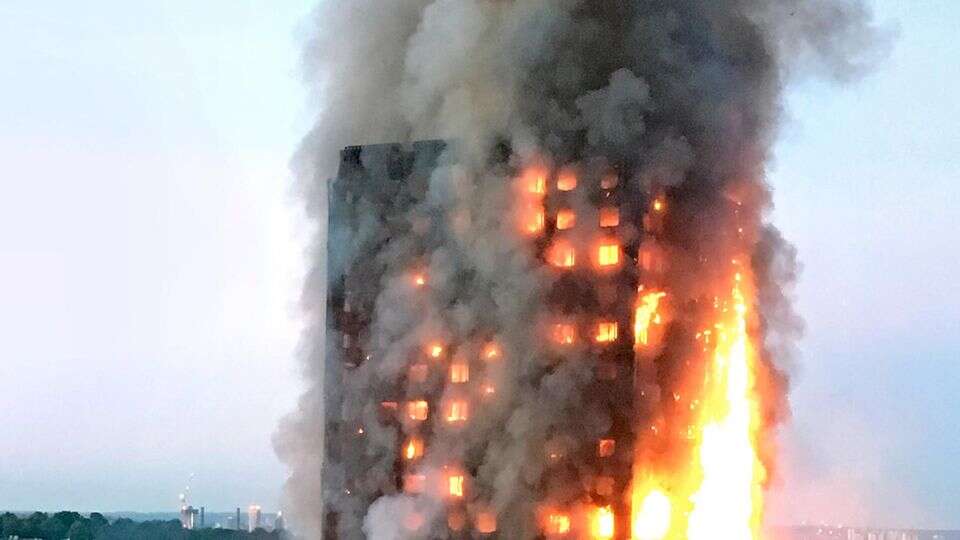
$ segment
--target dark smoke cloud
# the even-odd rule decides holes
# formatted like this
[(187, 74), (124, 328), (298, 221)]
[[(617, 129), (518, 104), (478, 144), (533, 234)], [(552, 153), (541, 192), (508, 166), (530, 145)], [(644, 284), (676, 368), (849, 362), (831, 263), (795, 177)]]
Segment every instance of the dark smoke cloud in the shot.
[[(293, 522), (306, 539), (320, 537), (323, 497), (342, 511), (341, 538), (406, 538), (399, 521), (415, 504), (429, 519), (432, 508), (401, 494), (386, 495), (369, 506), (340, 495), (348, 479), (335, 467), (321, 484), (324, 405), (346, 395), (342, 417), (367, 427), (366, 473), (350, 480), (360, 491), (374, 493), (389, 483), (399, 434), (376, 423), (376, 408), (384, 395), (381, 389), (400, 379), (411, 351), (432, 338), (479, 348), (478, 333), (493, 333), (504, 346), (504, 365), (489, 374), (498, 387), (495, 401), (475, 412), (469, 429), (457, 435), (436, 434), (426, 460), (436, 469), (451, 461), (474, 463), (473, 491), (499, 513), (499, 526), (514, 538), (534, 537), (533, 504), (544, 491), (562, 491), (543, 476), (545, 445), (574, 452), (577, 443), (562, 434), (599, 437), (612, 422), (602, 410), (585, 410), (592, 375), (584, 362), (569, 362), (549, 371), (543, 370), (543, 344), (530, 336), (544, 320), (544, 302), (552, 282), (507, 218), (516, 199), (502, 167), (491, 166), (488, 157), (499, 141), (509, 141), (515, 165), (532, 156), (579, 164), (589, 176), (601, 163), (629, 163), (628, 179), (644, 190), (656, 185), (670, 188), (675, 205), (667, 229), (673, 263), (669, 285), (680, 297), (699, 298), (710, 275), (701, 261), (723, 257), (724, 233), (732, 224), (725, 198), (732, 192), (744, 202), (742, 219), (758, 234), (751, 237), (769, 379), (783, 399), (767, 412), (772, 419), (785, 416), (786, 376), (780, 359), (788, 357), (800, 324), (790, 305), (788, 286), (796, 275), (793, 249), (762, 218), (771, 198), (763, 176), (781, 112), (781, 92), (786, 81), (809, 72), (843, 81), (860, 75), (882, 56), (884, 38), (873, 25), (869, 8), (857, 0), (345, 0), (322, 2), (313, 14), (314, 32), (304, 54), (306, 81), (318, 109), (317, 121), (293, 160), (306, 203), (317, 224), (312, 269), (302, 294), (310, 325), (303, 339), (304, 374), (309, 384), (297, 411), (285, 420), (276, 436), (277, 451), (290, 468), (286, 505)], [(338, 150), (349, 145), (429, 139), (456, 141), (435, 170), (422, 169), (424, 198), (408, 212), (388, 248), (366, 263), (382, 270), (383, 281), (365, 286), (378, 289), (366, 348), (374, 358), (323, 395), (324, 368), (340, 351), (327, 348), (325, 310), (328, 274), (341, 275), (383, 231), (377, 208), (370, 207), (353, 230), (328, 236), (327, 190), (338, 165)], [(430, 276), (430, 294), (414, 294), (405, 275), (414, 261), (424, 261)], [(442, 234), (431, 217), (443, 212)]]

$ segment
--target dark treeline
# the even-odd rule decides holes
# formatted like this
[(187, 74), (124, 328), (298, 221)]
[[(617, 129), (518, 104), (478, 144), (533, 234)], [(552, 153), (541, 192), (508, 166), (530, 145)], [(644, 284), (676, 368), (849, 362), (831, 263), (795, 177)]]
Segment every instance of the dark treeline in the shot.
[(24, 518), (9, 512), (0, 515), (0, 539), (6, 540), (11, 537), (27, 539), (61, 540), (65, 539), (76, 540), (203, 540), (211, 539), (226, 540), (240, 539), (277, 540), (285, 537), (281, 532), (258, 529), (252, 532), (223, 529), (206, 529), (184, 530), (178, 520), (137, 522), (123, 517), (111, 522), (99, 513), (92, 513), (88, 518), (76, 512), (62, 511), (51, 514), (36, 512)]

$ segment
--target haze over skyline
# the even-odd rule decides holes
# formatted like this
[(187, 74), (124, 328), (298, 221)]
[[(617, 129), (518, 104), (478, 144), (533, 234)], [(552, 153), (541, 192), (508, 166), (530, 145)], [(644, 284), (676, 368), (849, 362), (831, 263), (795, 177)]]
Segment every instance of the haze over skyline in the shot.
[[(270, 435), (299, 392), (295, 355), (298, 327), (296, 307), (305, 238), (299, 203), (291, 192), (287, 160), (312, 119), (307, 94), (296, 78), (300, 44), (296, 30), (314, 2), (173, 2), (149, 6), (102, 0), (81, 5), (46, 6), (17, 0), (0, 5), (0, 62), (13, 76), (0, 90), (0, 151), (6, 175), (0, 209), (0, 345), (0, 407), (7, 422), (0, 453), (0, 509), (154, 510), (172, 509), (192, 473), (193, 502), (218, 510), (256, 501), (275, 510), (285, 474), (270, 446)], [(960, 269), (952, 238), (958, 219), (960, 112), (954, 98), (960, 91), (955, 34), (960, 8), (944, 0), (907, 5), (885, 0), (874, 2), (879, 21), (896, 21), (901, 31), (890, 58), (869, 78), (846, 88), (802, 82), (789, 91), (789, 122), (781, 137), (770, 178), (776, 189), (775, 222), (797, 246), (805, 269), (796, 296), (808, 329), (793, 384), (794, 421), (785, 429), (784, 477), (773, 515), (797, 522), (808, 519), (905, 526), (960, 527), (960, 477), (951, 458), (960, 454), (958, 341), (960, 291), (954, 279)]]

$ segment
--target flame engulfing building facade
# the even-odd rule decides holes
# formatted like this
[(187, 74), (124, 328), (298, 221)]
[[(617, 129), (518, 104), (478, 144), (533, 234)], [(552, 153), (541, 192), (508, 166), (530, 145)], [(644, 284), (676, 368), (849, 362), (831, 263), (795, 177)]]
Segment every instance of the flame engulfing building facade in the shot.
[[(770, 200), (764, 169), (779, 116), (781, 85), (796, 56), (845, 77), (856, 62), (842, 55), (871, 39), (867, 10), (857, 0), (505, 1), (355, 0), (322, 4), (314, 41), (323, 112), (297, 158), (312, 213), (320, 220), (319, 251), (303, 297), (313, 321), (306, 340), (310, 384), (299, 409), (278, 432), (277, 449), (292, 469), (288, 490), (290, 517), (312, 537), (350, 539), (479, 537), (665, 540), (755, 539), (761, 535), (763, 489), (772, 468), (772, 429), (783, 415), (787, 384), (776, 358), (790, 350), (796, 322), (783, 288), (793, 280), (793, 251), (763, 219)], [(410, 141), (426, 136), (448, 140), (397, 144), (342, 147), (364, 141)]]

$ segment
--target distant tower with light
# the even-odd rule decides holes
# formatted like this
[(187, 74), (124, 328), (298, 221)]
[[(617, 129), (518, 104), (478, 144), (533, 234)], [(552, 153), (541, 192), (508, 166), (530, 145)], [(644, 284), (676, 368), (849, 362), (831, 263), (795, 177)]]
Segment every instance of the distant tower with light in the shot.
[(248, 532), (252, 532), (261, 526), (261, 517), (262, 519), (261, 507), (258, 505), (250, 505), (248, 508)]

